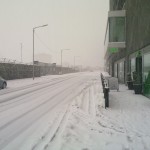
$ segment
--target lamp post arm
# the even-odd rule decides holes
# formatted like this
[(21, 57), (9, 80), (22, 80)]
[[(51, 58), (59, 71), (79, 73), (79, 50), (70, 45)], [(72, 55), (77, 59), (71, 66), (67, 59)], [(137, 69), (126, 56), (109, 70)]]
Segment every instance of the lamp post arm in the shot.
[(35, 29), (43, 27), (48, 26), (48, 24), (40, 26), (39, 26), (32, 28)]

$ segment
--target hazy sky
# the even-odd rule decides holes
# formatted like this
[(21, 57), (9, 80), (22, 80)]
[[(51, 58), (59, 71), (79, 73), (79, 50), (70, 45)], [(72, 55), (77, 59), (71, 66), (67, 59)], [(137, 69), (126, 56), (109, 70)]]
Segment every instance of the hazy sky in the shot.
[(32, 32), (33, 27), (39, 26), (44, 24), (48, 24), (48, 26), (43, 28), (36, 29), (35, 42), (35, 54), (42, 53), (50, 54), (52, 57), (52, 62), (57, 62), (55, 63), (60, 64), (60, 49), (70, 49), (70, 51), (63, 51), (63, 62), (69, 62), (70, 65), (73, 65), (73, 60), (74, 56), (79, 56), (79, 58), (76, 58), (76, 64), (81, 65), (98, 66), (103, 64), (104, 38), (106, 27), (108, 8), (108, 0), (0, 0), (0, 58), (5, 58), (14, 59), (20, 61), (20, 43), (23, 43), (23, 62), (31, 62), (32, 60), (33, 41)]

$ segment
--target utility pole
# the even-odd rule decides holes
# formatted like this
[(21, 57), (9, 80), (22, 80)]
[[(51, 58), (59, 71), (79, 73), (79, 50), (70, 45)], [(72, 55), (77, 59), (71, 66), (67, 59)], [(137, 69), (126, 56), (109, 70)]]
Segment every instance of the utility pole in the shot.
[(61, 50), (61, 75), (62, 73), (62, 54), (63, 50)]
[(21, 63), (22, 61), (22, 43), (20, 43), (21, 49)]
[(77, 56), (74, 56), (74, 72), (75, 70), (75, 57)]
[(62, 71), (63, 70), (62, 67), (62, 55), (63, 51), (67, 50), (71, 50), (69, 49), (61, 49), (61, 74), (63, 74)]
[(34, 36), (35, 28), (33, 28), (33, 81), (35, 77), (34, 74), (35, 70), (34, 72)]
[(74, 56), (74, 73), (75, 71), (76, 59), (77, 58), (79, 58), (79, 56)]

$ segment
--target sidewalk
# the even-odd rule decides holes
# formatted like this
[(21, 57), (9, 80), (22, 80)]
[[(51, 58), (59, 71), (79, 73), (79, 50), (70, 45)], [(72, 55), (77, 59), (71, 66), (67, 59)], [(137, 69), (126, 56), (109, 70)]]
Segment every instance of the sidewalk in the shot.
[[(120, 85), (120, 90), (119, 92), (115, 91), (110, 91), (110, 106), (106, 111), (104, 110), (100, 110), (100, 116), (103, 115), (103, 120), (102, 122), (106, 121), (106, 128), (110, 128), (117, 131), (117, 132), (110, 135), (110, 139), (106, 139), (108, 146), (107, 148), (109, 149), (109, 146), (116, 150), (117, 148), (122, 150), (149, 150), (150, 148), (150, 99), (147, 98), (141, 95), (135, 95), (133, 90), (128, 90), (126, 86), (124, 85)], [(114, 148), (112, 147), (115, 146)]]

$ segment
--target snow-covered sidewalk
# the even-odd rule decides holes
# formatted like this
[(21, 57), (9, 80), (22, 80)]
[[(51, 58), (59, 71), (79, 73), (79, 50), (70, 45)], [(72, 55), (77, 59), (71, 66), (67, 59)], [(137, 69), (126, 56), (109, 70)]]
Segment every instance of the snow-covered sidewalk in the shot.
[(84, 92), (79, 95), (76, 99), (72, 105), (71, 112), (68, 122), (62, 134), (52, 142), (54, 142), (52, 147), (49, 147), (49, 149), (62, 150), (113, 150), (111, 149), (118, 150), (149, 150), (150, 148), (150, 103), (150, 99), (147, 98), (141, 95), (135, 95), (133, 91), (129, 91), (126, 86), (120, 85), (120, 92), (114, 91), (110, 91), (110, 107), (106, 109), (103, 107), (104, 101), (101, 84), (99, 79), (97, 78), (92, 86), (84, 90)]

